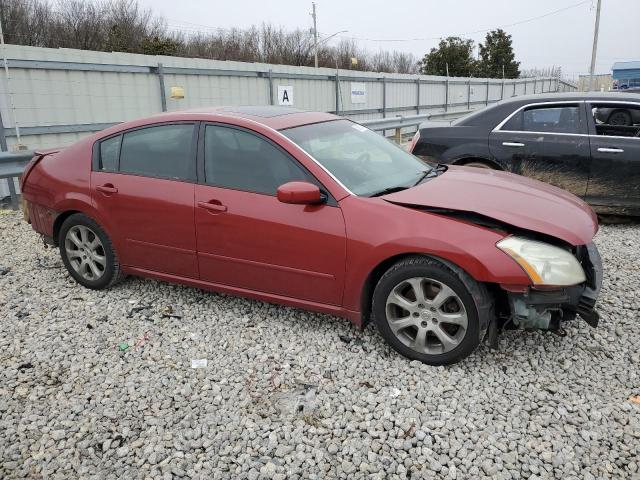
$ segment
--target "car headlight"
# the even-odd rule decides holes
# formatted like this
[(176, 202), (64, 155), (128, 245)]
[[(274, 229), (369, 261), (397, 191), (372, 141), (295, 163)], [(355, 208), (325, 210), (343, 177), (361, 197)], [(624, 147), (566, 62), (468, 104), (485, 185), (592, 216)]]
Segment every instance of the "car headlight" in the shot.
[(586, 279), (584, 271), (578, 261), (571, 253), (553, 245), (520, 237), (510, 236), (498, 242), (496, 246), (516, 261), (525, 271), (535, 285), (568, 286), (583, 283)]

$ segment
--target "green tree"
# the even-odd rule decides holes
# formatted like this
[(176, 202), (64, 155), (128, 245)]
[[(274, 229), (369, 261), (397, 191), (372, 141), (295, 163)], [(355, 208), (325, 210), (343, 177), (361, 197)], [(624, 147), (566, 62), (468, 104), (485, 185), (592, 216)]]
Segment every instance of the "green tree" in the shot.
[(479, 50), (478, 75), (490, 78), (501, 78), (503, 75), (503, 67), (505, 78), (518, 78), (520, 73), (519, 68), (520, 62), (516, 62), (512, 46), (512, 38), (503, 29), (498, 29), (489, 32), (486, 36), (484, 44), (479, 44)]
[(473, 52), (474, 44), (473, 40), (456, 37), (449, 37), (444, 40), (441, 40), (437, 48), (432, 48), (429, 53), (425, 55), (420, 63), (420, 69), (422, 73), (430, 75), (447, 75), (447, 67), (450, 76), (461, 76), (466, 77), (471, 76), (475, 68), (476, 61), (473, 57)]

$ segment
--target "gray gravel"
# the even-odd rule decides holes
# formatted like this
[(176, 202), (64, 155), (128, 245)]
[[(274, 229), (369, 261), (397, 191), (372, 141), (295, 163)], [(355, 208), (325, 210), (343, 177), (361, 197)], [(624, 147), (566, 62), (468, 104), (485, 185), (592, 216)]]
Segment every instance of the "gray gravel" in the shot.
[[(570, 323), (565, 339), (542, 333), (513, 332), (502, 336), (498, 352), (483, 346), (465, 362), (454, 366), (435, 368), (408, 361), (389, 349), (372, 327), (361, 332), (346, 321), (328, 316), (132, 277), (108, 292), (94, 292), (80, 287), (65, 273), (56, 250), (47, 250), (17, 213), (0, 212), (0, 477), (61, 478), (448, 478), (562, 478), (567, 479), (640, 478), (640, 406), (628, 399), (639, 394), (640, 225), (604, 226), (597, 238), (605, 264), (606, 276), (600, 307), (602, 326), (594, 330), (581, 321)], [(192, 359), (208, 359), (206, 368), (191, 369)]]

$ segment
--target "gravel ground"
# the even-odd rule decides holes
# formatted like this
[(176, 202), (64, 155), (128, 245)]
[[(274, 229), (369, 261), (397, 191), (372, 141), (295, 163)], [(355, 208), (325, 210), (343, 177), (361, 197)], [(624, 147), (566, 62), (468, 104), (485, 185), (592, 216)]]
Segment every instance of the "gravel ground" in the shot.
[[(498, 352), (482, 346), (472, 357), (453, 367), (430, 367), (406, 360), (389, 349), (371, 326), (363, 332), (338, 318), (132, 277), (109, 291), (95, 292), (79, 287), (63, 269), (57, 250), (47, 250), (18, 214), (1, 211), (0, 222), (0, 477), (59, 478), (457, 478), (640, 478), (640, 406), (629, 399), (640, 394), (639, 360), (640, 262), (640, 225), (604, 225), (597, 238), (605, 264), (605, 281), (600, 306), (602, 326), (594, 330), (579, 320), (568, 325), (566, 338), (543, 333), (512, 332), (502, 336)], [(191, 359), (208, 359), (205, 368), (192, 368)]]

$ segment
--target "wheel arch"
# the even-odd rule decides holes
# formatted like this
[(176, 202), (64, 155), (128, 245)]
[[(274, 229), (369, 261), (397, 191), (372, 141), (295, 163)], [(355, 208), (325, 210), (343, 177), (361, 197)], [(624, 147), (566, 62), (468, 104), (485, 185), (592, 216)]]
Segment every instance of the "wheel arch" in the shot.
[(379, 280), (390, 267), (401, 260), (412, 257), (419, 257), (428, 258), (437, 262), (454, 272), (466, 287), (473, 298), (478, 308), (478, 314), (480, 325), (481, 340), (486, 332), (490, 323), (494, 318), (494, 308), (495, 300), (490, 292), (489, 285), (483, 282), (475, 280), (466, 270), (454, 263), (438, 256), (422, 252), (406, 252), (387, 258), (379, 263), (368, 275), (362, 290), (361, 301), (362, 327), (364, 328), (371, 320), (371, 315), (373, 300), (373, 294), (376, 286)]
[(432, 259), (438, 262), (457, 273), (462, 278), (472, 278), (466, 271), (457, 265), (449, 261), (438, 256), (423, 252), (415, 251), (413, 252), (406, 252), (397, 254), (380, 261), (368, 274), (363, 285), (361, 294), (360, 303), (363, 329), (371, 320), (372, 304), (374, 290), (380, 279), (391, 266), (406, 258), (413, 257), (420, 257)]
[(496, 170), (505, 170), (499, 163), (492, 159), (484, 157), (474, 156), (470, 156), (468, 157), (464, 157), (457, 159), (450, 164), (454, 165), (458, 165), (463, 166), (469, 163), (474, 162), (482, 163), (487, 165)]

